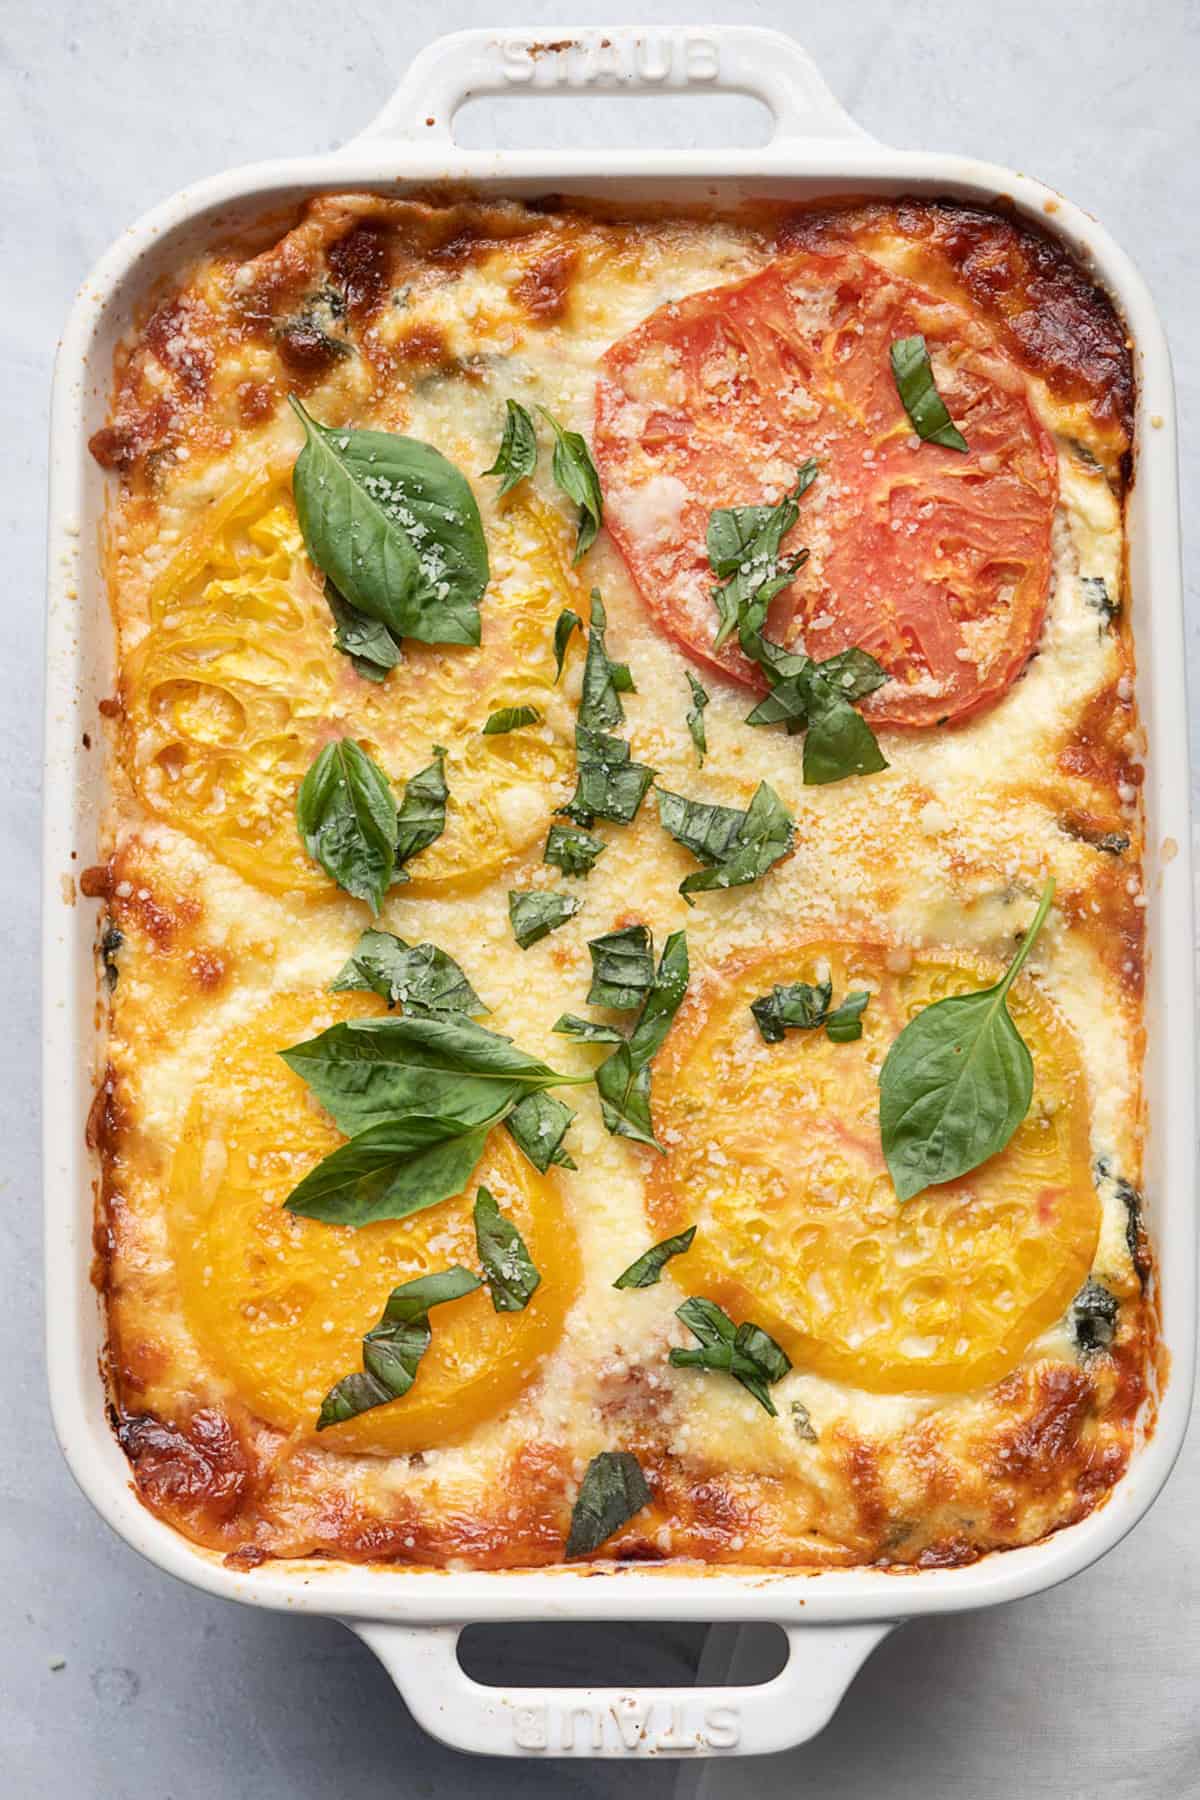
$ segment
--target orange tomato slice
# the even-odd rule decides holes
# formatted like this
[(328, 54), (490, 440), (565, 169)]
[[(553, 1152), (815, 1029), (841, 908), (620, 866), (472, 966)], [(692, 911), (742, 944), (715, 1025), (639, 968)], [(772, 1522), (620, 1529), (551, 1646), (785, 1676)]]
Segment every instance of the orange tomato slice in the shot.
[[(247, 1026), (224, 1042), (190, 1107), (171, 1173), (169, 1212), (171, 1236), (188, 1326), (212, 1362), (251, 1410), (277, 1428), (349, 1453), (406, 1453), (462, 1438), (508, 1408), (530, 1384), (561, 1332), (580, 1279), (576, 1246), (553, 1179), (539, 1176), (501, 1128), (492, 1133), (467, 1192), (407, 1219), (353, 1229), (305, 1219), (285, 1211), (282, 1203), (304, 1173), (344, 1140), (277, 1053), (339, 1019), (383, 1010), (370, 997), (288, 994), (272, 999)], [(478, 1183), (484, 1183), (517, 1225), (543, 1280), (522, 1312), (497, 1314), (484, 1287), (431, 1313), (432, 1342), (405, 1397), (315, 1435), (321, 1399), (342, 1376), (361, 1368), (361, 1338), (378, 1322), (393, 1286), (460, 1263), (479, 1272), (471, 1210)]]
[[(760, 1324), (779, 1340), (798, 1367), (872, 1391), (968, 1391), (1010, 1372), (1036, 1337), (1062, 1315), (1092, 1266), (1100, 1214), (1091, 1179), (1086, 1085), (1075, 1044), (1056, 1012), (1029, 981), (1019, 981), (1008, 1004), (1033, 1057), (1036, 1084), (1030, 1110), (1007, 1147), (968, 1175), (900, 1204), (886, 1170), (878, 1125), (878, 1071), (891, 1041), (919, 1010), (940, 998), (989, 985), (1001, 971), (949, 950), (921, 952), (904, 974), (891, 971), (883, 946), (824, 942), (776, 947), (718, 968), (677, 1024), (654, 1071), (655, 1130), (670, 1154), (650, 1172), (648, 1202), (657, 1236), (700, 1226), (681, 1274), (691, 1289)], [(749, 1004), (776, 983), (818, 980), (828, 972), (836, 1004), (854, 988), (871, 990), (860, 1041), (838, 1045), (822, 1031), (789, 1031), (782, 1044), (762, 1043)]]
[[(553, 625), (564, 605), (585, 613), (562, 521), (534, 495), (511, 495), (489, 533), (492, 583), (483, 604), (483, 644), (477, 648), (406, 644), (403, 661), (381, 685), (362, 679), (332, 644), (332, 622), (317, 575), (305, 555), (286, 470), (259, 473), (222, 500), (161, 576), (151, 594), (149, 631), (127, 659), (123, 756), (133, 785), (151, 812), (199, 839), (249, 881), (270, 891), (329, 897), (338, 892), (299, 843), (294, 814), (296, 790), (320, 748), (334, 736), (353, 735), (375, 757), (397, 786), (430, 762), (434, 744), (444, 744), (450, 796), (445, 833), (409, 867), (411, 894), (463, 891), (479, 886), (546, 832), (553, 807), (568, 789), (573, 755), (568, 722), (549, 704), (554, 688)], [(480, 732), (491, 710), (527, 702), (539, 708), (542, 723), (507, 735), (483, 737)]]

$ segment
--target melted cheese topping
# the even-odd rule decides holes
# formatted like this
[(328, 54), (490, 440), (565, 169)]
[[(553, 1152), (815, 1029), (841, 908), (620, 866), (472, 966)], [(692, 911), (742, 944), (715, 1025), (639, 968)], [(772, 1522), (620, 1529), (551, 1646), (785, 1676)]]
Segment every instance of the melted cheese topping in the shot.
[[(495, 799), (477, 882), (392, 889), (378, 924), (412, 942), (430, 941), (452, 953), (491, 1009), (487, 1023), (558, 1068), (586, 1073), (597, 1061), (588, 1049), (550, 1032), (562, 1011), (583, 1011), (591, 938), (636, 919), (666, 934), (686, 926), (695, 992), (732, 955), (828, 935), (882, 945), (902, 972), (925, 947), (1001, 964), (1027, 923), (1046, 874), (1058, 881), (1058, 902), (1030, 962), (1030, 979), (1080, 1049), (1101, 1221), (1092, 1274), (1121, 1301), (1109, 1352), (1080, 1354), (1058, 1318), (1021, 1353), (1011, 1373), (965, 1392), (871, 1392), (800, 1362), (773, 1391), (777, 1420), (727, 1377), (671, 1367), (670, 1346), (692, 1341), (673, 1315), (687, 1289), (683, 1261), (646, 1291), (615, 1291), (614, 1277), (657, 1236), (646, 1210), (651, 1153), (609, 1134), (590, 1087), (566, 1094), (579, 1111), (569, 1142), (578, 1170), (551, 1174), (583, 1279), (560, 1334), (513, 1402), (414, 1454), (357, 1453), (300, 1427), (262, 1419), (208, 1338), (189, 1323), (171, 1231), (170, 1179), (191, 1108), (224, 1049), (280, 995), (320, 998), (369, 921), (361, 905), (312, 878), (256, 880), (257, 842), (231, 853), (231, 830), (256, 797), (227, 760), (282, 733), (205, 713), (206, 759), (175, 768), (145, 645), (157, 633), (177, 657), (187, 628), (174, 601), (181, 551), (208, 541), (226, 499), (266, 468), (286, 471), (300, 448), (299, 426), (281, 401), (289, 386), (326, 422), (400, 430), (434, 444), (469, 476), (485, 522), (494, 578), (483, 604), (485, 657), (495, 621), (523, 605), (546, 627), (530, 630), (502, 694), (454, 681), (441, 713), (421, 673), (423, 651), (372, 689), (320, 640), (321, 596), (294, 538), (269, 577), (276, 584), (270, 643), (260, 622), (237, 641), (244, 696), (294, 722), (314, 712), (385, 744), (388, 708), (417, 712), (394, 776), (419, 768), (420, 727), (454, 730), (465, 757), (470, 710), (519, 702), (561, 604), (586, 608), (569, 561), (575, 510), (552, 482), (544, 446), (529, 501), (545, 525), (538, 542), (478, 472), (492, 462), (506, 400), (542, 405), (588, 437), (600, 354), (665, 301), (752, 274), (771, 260), (778, 221), (747, 219), (625, 221), (514, 209), (437, 211), (360, 198), (317, 201), (282, 243), (256, 257), (211, 253), (184, 274), (178, 292), (126, 347), (112, 426), (97, 451), (124, 471), (111, 521), (110, 588), (120, 638), (124, 716), (114, 735), (109, 915), (122, 937), (110, 1010), (109, 1070), (93, 1124), (104, 1154), (103, 1257), (122, 1438), (146, 1500), (199, 1541), (251, 1562), (264, 1555), (327, 1554), (468, 1566), (520, 1566), (560, 1559), (571, 1500), (589, 1459), (603, 1449), (633, 1449), (653, 1478), (655, 1500), (605, 1550), (654, 1557), (802, 1566), (966, 1560), (992, 1547), (1028, 1542), (1102, 1499), (1125, 1465), (1147, 1379), (1151, 1318), (1136, 1208), (1141, 1162), (1142, 872), (1132, 651), (1125, 632), (1095, 606), (1096, 578), (1115, 607), (1122, 600), (1122, 519), (1110, 419), (1038, 369), (1026, 372), (1032, 403), (1059, 445), (1060, 503), (1046, 621), (1035, 658), (1004, 698), (957, 730), (880, 734), (889, 768), (870, 778), (804, 787), (797, 740), (744, 726), (747, 695), (707, 676), (709, 757), (699, 773), (684, 716), (690, 702), (684, 660), (647, 611), (603, 531), (581, 582), (600, 586), (608, 612), (610, 652), (633, 667), (625, 734), (663, 787), (737, 806), (765, 779), (796, 818), (796, 853), (752, 886), (702, 896), (690, 911), (676, 888), (695, 864), (659, 828), (651, 798), (631, 827), (599, 826), (608, 847), (586, 881), (568, 882), (538, 860), (551, 810), (570, 790), (556, 745), (569, 741), (583, 661), (577, 638), (557, 687), (538, 680), (542, 722), (524, 764), (478, 778)], [(583, 901), (577, 916), (526, 953), (512, 939), (505, 902), (509, 888), (562, 888)], [(191, 596), (211, 630), (221, 582), (240, 579), (272, 508), (287, 523), (287, 487), (277, 482), (225, 543), (232, 564)], [(954, 289), (955, 273), (875, 210), (871, 254), (942, 290)], [(609, 497), (642, 532), (668, 534), (683, 495), (668, 477)], [(363, 1288), (361, 1330), (379, 1318), (382, 1276)], [(804, 527), (820, 543), (819, 482)]]

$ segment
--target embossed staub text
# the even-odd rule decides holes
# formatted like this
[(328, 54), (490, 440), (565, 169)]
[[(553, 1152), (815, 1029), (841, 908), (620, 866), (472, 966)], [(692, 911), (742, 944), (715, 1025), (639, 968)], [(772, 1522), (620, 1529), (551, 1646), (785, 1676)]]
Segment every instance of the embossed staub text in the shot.
[(671, 1755), (736, 1749), (742, 1729), (737, 1706), (726, 1704), (655, 1701), (628, 1695), (610, 1704), (581, 1700), (565, 1705), (546, 1703), (514, 1708), (512, 1716), (515, 1743), (522, 1751), (590, 1755), (602, 1754)]
[(683, 87), (714, 82), (720, 73), (719, 46), (714, 38), (699, 31), (664, 29), (609, 38), (601, 32), (583, 33), (570, 39), (531, 42), (527, 37), (501, 38), (497, 47), (502, 80), (514, 85), (618, 88), (626, 84)]

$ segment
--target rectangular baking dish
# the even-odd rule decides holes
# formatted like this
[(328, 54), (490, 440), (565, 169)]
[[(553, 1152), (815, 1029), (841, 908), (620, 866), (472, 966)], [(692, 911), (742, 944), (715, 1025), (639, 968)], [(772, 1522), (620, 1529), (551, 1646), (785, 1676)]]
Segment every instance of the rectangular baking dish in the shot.
[[(1092, 218), (1034, 179), (966, 158), (883, 148), (845, 115), (802, 48), (777, 32), (736, 27), (563, 29), (547, 44), (536, 30), (468, 31), (437, 41), (415, 59), (384, 111), (355, 141), (332, 154), (249, 166), (196, 185), (158, 207), (118, 239), (80, 289), (59, 352), (52, 411), (45, 769), (44, 1052), (48, 1366), (55, 1429), (79, 1486), (115, 1530), (156, 1565), (210, 1593), (256, 1605), (342, 1618), (379, 1654), (421, 1725), (456, 1748), (489, 1754), (655, 1756), (772, 1752), (806, 1740), (826, 1722), (862, 1660), (897, 1621), (997, 1603), (1050, 1587), (1103, 1556), (1149, 1508), (1183, 1442), (1192, 1386), (1195, 1325), (1194, 1013), (1184, 657), (1173, 392), (1168, 350), (1157, 313), (1137, 270)], [(104, 1412), (103, 1319), (90, 1279), (93, 1178), (82, 1129), (99, 1068), (93, 910), (75, 903), (77, 871), (96, 859), (105, 787), (98, 701), (113, 690), (112, 632), (98, 549), (105, 488), (86, 441), (106, 416), (114, 347), (152, 286), (197, 249), (315, 191), (369, 187), (395, 194), (444, 182), (517, 198), (550, 192), (666, 202), (913, 193), (1008, 204), (1063, 239), (1112, 295), (1132, 330), (1137, 368), (1136, 476), (1126, 521), (1140, 707), (1148, 738), (1146, 795), (1149, 958), (1147, 985), (1148, 1216), (1159, 1268), (1163, 1344), (1170, 1360), (1155, 1427), (1104, 1507), (1047, 1540), (961, 1568), (898, 1574), (864, 1568), (807, 1575), (574, 1570), (505, 1573), (401, 1572), (305, 1561), (237, 1572), (173, 1531), (139, 1504)], [(476, 1685), (459, 1666), (456, 1637), (467, 1622), (553, 1620), (773, 1621), (787, 1628), (790, 1660), (775, 1681), (749, 1688), (507, 1690)], [(452, 117), (464, 99), (483, 94), (671, 92), (752, 94), (774, 115), (774, 137), (758, 150), (466, 151), (453, 141)]]

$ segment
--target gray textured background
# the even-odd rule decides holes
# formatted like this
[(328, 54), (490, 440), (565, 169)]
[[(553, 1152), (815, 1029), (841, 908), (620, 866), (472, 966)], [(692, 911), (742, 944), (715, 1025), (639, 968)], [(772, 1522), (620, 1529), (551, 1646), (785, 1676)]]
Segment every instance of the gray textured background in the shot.
[[(237, 162), (336, 146), (374, 114), (409, 55), (439, 31), (513, 19), (498, 1), (330, 6), (323, 0), (118, 0), (40, 5), (0, 0), (0, 229), (5, 335), (0, 528), (6, 586), (0, 750), (0, 916), (8, 923), (0, 1081), (5, 1288), (0, 1343), (6, 1402), (0, 1477), (0, 1791), (28, 1800), (306, 1800), (335, 1795), (668, 1795), (696, 1778), (667, 1765), (482, 1763), (439, 1749), (414, 1728), (378, 1663), (340, 1626), (267, 1616), (199, 1596), (144, 1565), (89, 1512), (60, 1462), (46, 1416), (40, 1343), (35, 964), (46, 399), (56, 335), (80, 276), (129, 220), (189, 180)], [(1106, 1800), (1176, 1800), (1200, 1794), (1200, 1570), (1194, 1550), (1200, 1502), (1200, 1441), (1195, 1432), (1165, 1497), (1129, 1541), (1066, 1588), (983, 1616), (928, 1621), (893, 1636), (865, 1668), (832, 1726), (810, 1747), (766, 1762), (719, 1765), (704, 1790), (725, 1800), (790, 1796), (1066, 1800), (1103, 1790)], [(1138, 5), (1109, 0), (848, 0), (803, 11), (772, 2), (719, 8), (720, 19), (794, 29), (855, 117), (886, 143), (970, 151), (1036, 173), (1098, 214), (1141, 266), (1167, 319), (1181, 392), (1187, 549), (1195, 566), (1197, 325), (1200, 9), (1193, 0)], [(702, 1633), (668, 1628), (507, 1634), (480, 1652), (512, 1677), (526, 1659), (544, 1675), (594, 1649), (602, 1678), (688, 1679)], [(476, 110), (465, 124), (473, 142), (629, 138), (629, 111), (614, 128), (596, 103), (555, 102), (538, 116)], [(514, 16), (539, 25), (696, 20), (686, 5), (645, 2), (636, 7), (525, 4)], [(729, 109), (635, 113), (633, 132), (682, 143), (757, 124), (736, 102)], [(1193, 686), (1200, 668), (1200, 608), (1189, 584), (1189, 656)]]

